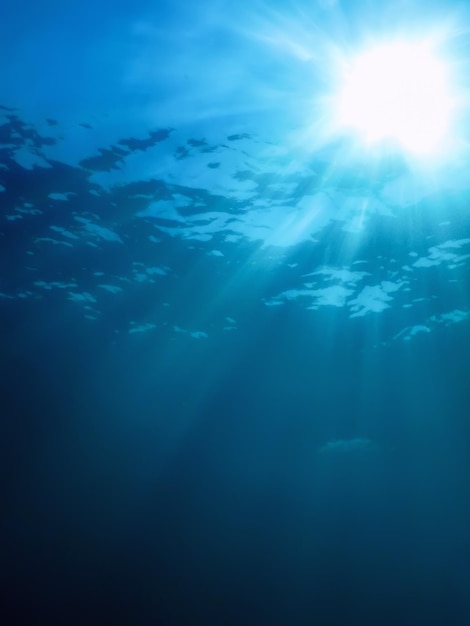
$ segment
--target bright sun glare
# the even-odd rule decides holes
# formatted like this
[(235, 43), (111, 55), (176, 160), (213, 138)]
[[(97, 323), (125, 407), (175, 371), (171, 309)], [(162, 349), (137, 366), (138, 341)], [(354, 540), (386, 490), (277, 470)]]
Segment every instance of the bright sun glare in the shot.
[(454, 105), (445, 61), (436, 55), (428, 43), (395, 42), (378, 45), (351, 59), (335, 97), (335, 113), (338, 127), (343, 130), (353, 130), (366, 145), (376, 144), (385, 140), (399, 146), (402, 150), (419, 155), (427, 155), (436, 151), (443, 144), (450, 126), (452, 110)]

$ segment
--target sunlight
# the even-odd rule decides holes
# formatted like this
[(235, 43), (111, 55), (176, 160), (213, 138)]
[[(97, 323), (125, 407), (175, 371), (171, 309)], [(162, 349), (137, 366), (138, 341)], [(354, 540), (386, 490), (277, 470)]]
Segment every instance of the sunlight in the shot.
[(339, 129), (353, 131), (366, 146), (387, 141), (411, 153), (425, 155), (432, 153), (441, 147), (448, 133), (454, 104), (445, 63), (433, 51), (428, 43), (416, 43), (401, 41), (396, 41), (376, 46), (360, 54), (348, 64), (334, 100), (336, 123)]

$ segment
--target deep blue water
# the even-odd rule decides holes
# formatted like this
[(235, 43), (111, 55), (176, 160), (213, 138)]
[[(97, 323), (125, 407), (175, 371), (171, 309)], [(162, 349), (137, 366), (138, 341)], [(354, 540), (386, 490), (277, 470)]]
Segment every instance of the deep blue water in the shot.
[(464, 3), (414, 2), (230, 2), (221, 0), (66, 3), (50, 0), (36, 4), (5, 1), (0, 8), (0, 306), (1, 611), (3, 624), (257, 625), (464, 625), (470, 623), (470, 196), (468, 130), (464, 110), (459, 123), (459, 150), (426, 167), (397, 152), (352, 151), (347, 138), (326, 137), (318, 103), (331, 81), (331, 59), (371, 36), (385, 36), (390, 29), (410, 35), (447, 23), (448, 46), (465, 90), (470, 18)]

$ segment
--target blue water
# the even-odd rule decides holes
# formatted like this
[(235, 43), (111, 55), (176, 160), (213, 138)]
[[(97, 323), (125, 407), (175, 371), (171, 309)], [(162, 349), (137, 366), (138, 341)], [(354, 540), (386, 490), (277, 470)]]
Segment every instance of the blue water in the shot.
[(359, 148), (351, 138), (329, 134), (323, 96), (332, 87), (335, 61), (360, 43), (392, 33), (410, 36), (446, 26), (446, 45), (465, 94), (470, 17), (464, 4), (431, 2), (230, 2), (221, 0), (66, 3), (50, 0), (35, 4), (18, 0), (0, 6), (0, 395), (1, 523), (2, 623), (173, 625), (462, 625), (470, 623), (470, 224), (469, 133), (463, 106), (455, 151), (425, 163), (394, 150)]

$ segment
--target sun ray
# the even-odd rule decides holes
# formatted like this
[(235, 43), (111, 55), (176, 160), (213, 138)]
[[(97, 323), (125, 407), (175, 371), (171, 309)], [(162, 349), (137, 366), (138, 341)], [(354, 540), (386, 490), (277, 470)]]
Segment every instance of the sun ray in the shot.
[(456, 101), (445, 62), (435, 52), (429, 42), (419, 42), (399, 40), (382, 43), (359, 54), (348, 63), (334, 98), (334, 108), (335, 124), (339, 130), (353, 133), (366, 146), (371, 146), (384, 142), (415, 155), (427, 155), (433, 153), (443, 146), (449, 134)]

